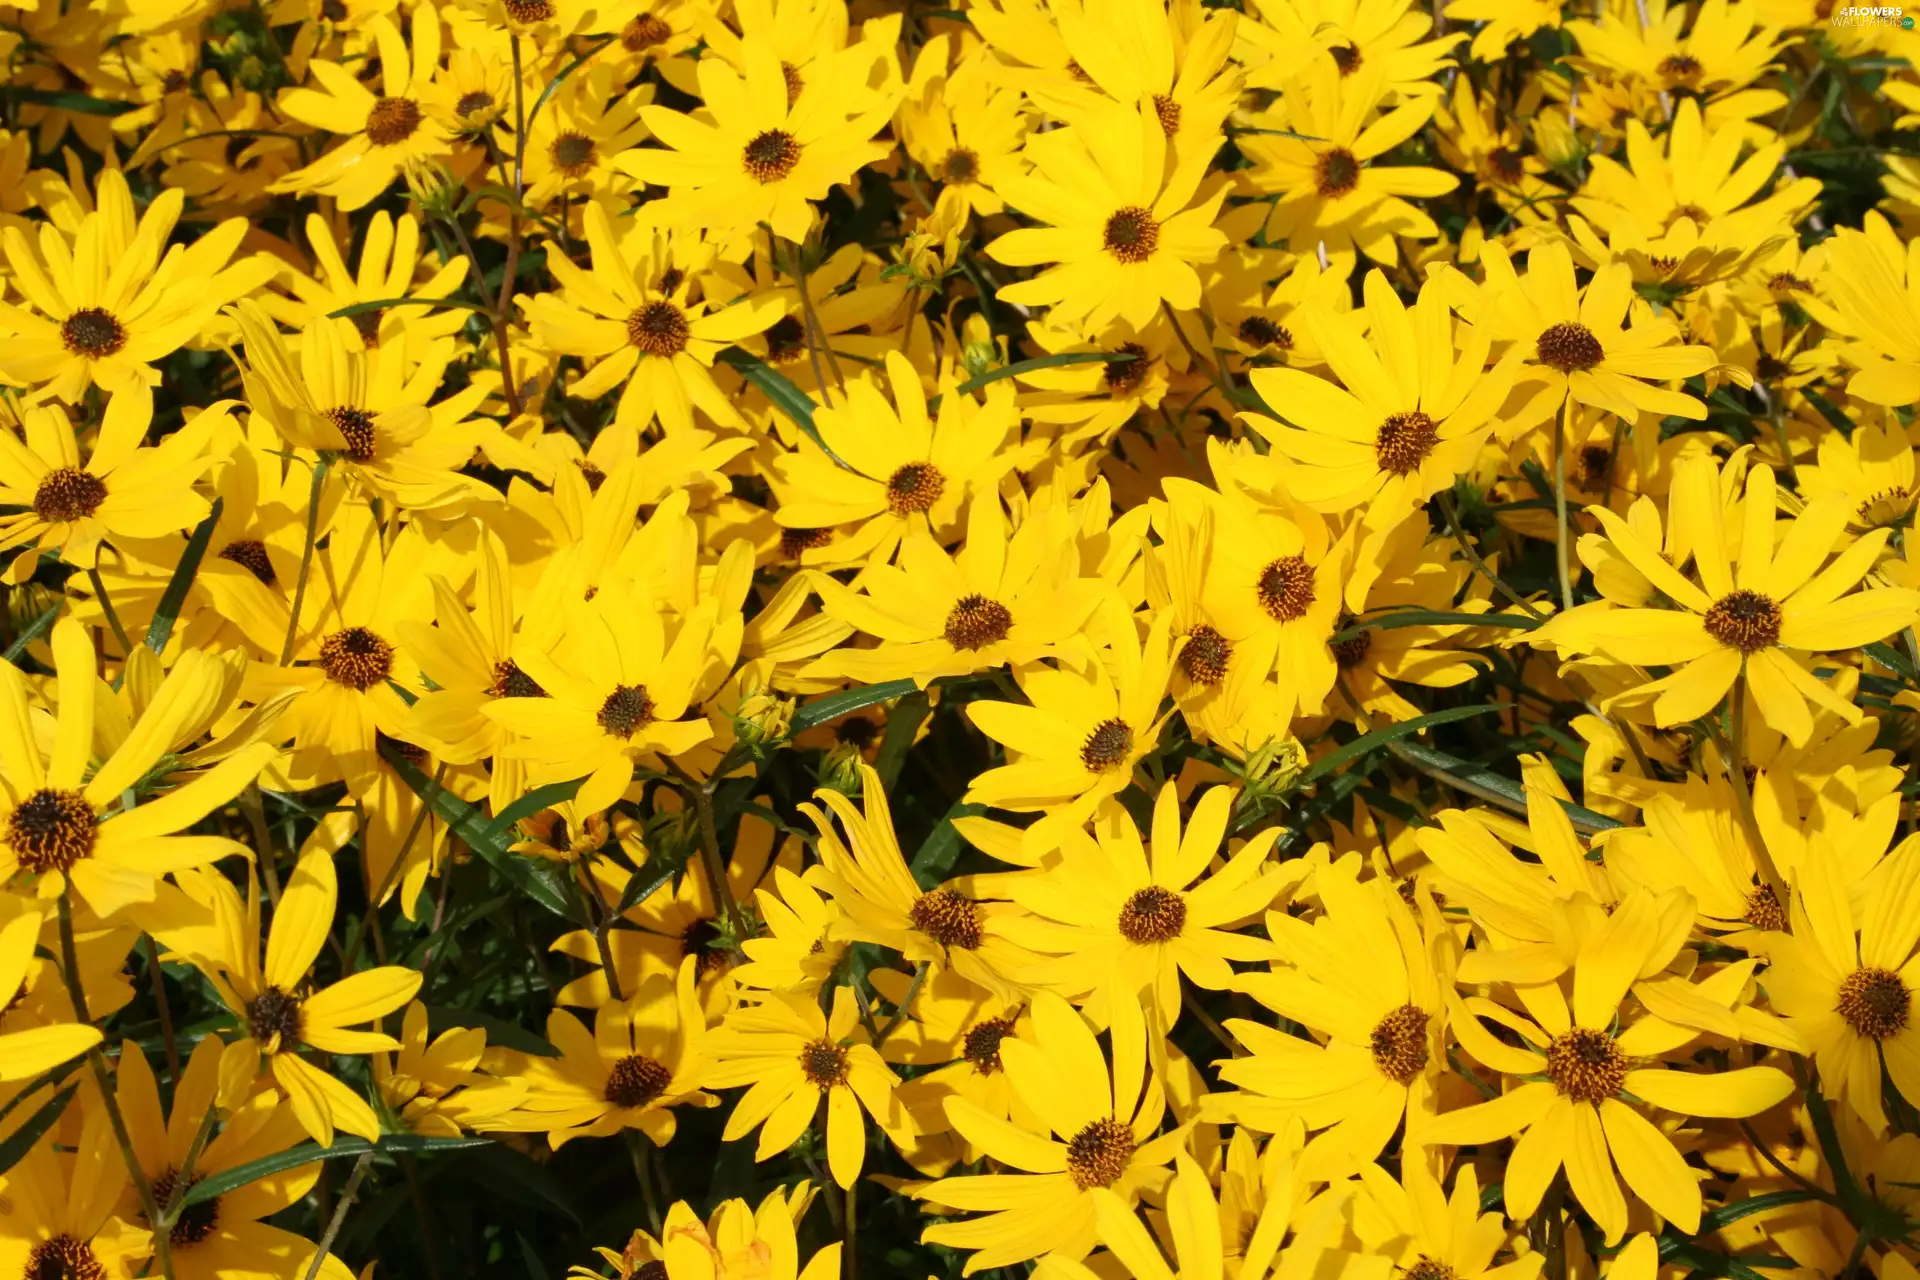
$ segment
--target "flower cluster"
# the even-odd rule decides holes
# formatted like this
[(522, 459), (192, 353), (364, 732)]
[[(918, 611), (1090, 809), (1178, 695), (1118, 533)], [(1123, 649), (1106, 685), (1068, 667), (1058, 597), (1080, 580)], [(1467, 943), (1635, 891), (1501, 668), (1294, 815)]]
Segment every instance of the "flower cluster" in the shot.
[(1920, 1280), (1920, 1009), (1920, 422), (1920, 34), (1804, 0), (970, 0), (954, 10), (885, 0), (45, 0), (0, 16), (0, 1280), (352, 1280), (369, 1274), (760, 1280), (993, 1272), (1048, 1280), (1651, 1280), (1764, 1275)]

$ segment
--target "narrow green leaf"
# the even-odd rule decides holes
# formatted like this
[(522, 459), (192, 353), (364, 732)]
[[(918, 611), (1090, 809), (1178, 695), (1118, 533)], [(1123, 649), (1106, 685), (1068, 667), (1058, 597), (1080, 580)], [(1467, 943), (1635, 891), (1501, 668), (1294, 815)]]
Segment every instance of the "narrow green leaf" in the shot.
[[(1402, 757), (1445, 776), (1465, 789), (1486, 793), (1519, 814), (1526, 813), (1527, 794), (1519, 783), (1478, 765), (1416, 743), (1403, 743), (1394, 749)], [(1569, 801), (1561, 800), (1560, 804), (1575, 827), (1588, 834), (1620, 827), (1620, 822)]]
[(23, 1125), (0, 1144), (0, 1176), (10, 1171), (56, 1123), (77, 1091), (78, 1085), (70, 1085), (40, 1107)]
[[(960, 383), (953, 390), (955, 394), (969, 395), (997, 381), (1048, 368), (1091, 363), (1127, 363), (1136, 357), (1130, 352), (1095, 351), (1058, 353), (1017, 362), (991, 370)], [(928, 411), (936, 411), (944, 395), (937, 394), (928, 400)]]
[(1504, 628), (1530, 630), (1538, 628), (1546, 620), (1533, 618), (1523, 614), (1474, 614), (1462, 612), (1409, 609), (1389, 612), (1358, 622), (1329, 638), (1328, 645), (1335, 645), (1354, 638), (1366, 631), (1393, 629), (1412, 626), (1458, 626)]
[(3, 654), (7, 662), (17, 662), (31, 644), (50, 629), (60, 612), (64, 596), (32, 620), (8, 646)]
[(1312, 782), (1377, 749), (1432, 727), (1505, 710), (1500, 704), (1482, 704), (1474, 706), (1435, 712), (1371, 731), (1314, 762), (1300, 775), (1300, 785)]
[(909, 678), (856, 687), (818, 698), (797, 709), (791, 720), (791, 730), (795, 735), (864, 708), (899, 698), (918, 691), (918, 686)]
[(1805, 387), (1800, 390), (1805, 397), (1832, 426), (1850, 438), (1856, 428), (1852, 420), (1841, 410), (1812, 387)]
[(328, 313), (329, 318), (346, 318), (399, 306), (424, 306), (428, 307), (447, 306), (463, 308), (491, 316), (491, 308), (455, 297), (416, 297), (401, 297), (364, 301), (343, 306)]
[(135, 103), (110, 101), (82, 93), (17, 87), (10, 91), (18, 100), (71, 113), (110, 117), (124, 114), (135, 109)]
[(518, 822), (543, 810), (571, 800), (585, 782), (584, 778), (547, 784), (528, 792), (510, 805), (494, 818), (490, 829), (494, 836), (508, 844), (513, 843), (512, 830)]
[(479, 805), (469, 803), (433, 781), (404, 757), (392, 743), (382, 743), (381, 756), (426, 804), (447, 823), (452, 831), (528, 897), (555, 914), (570, 919), (567, 897), (553, 873), (532, 859), (510, 851), (508, 840)]
[(889, 712), (885, 732), (876, 758), (875, 767), (885, 789), (890, 792), (898, 778), (907, 753), (916, 739), (920, 728), (932, 711), (925, 691), (916, 690), (900, 699)]
[(670, 860), (654, 855), (629, 879), (613, 913), (615, 917), (623, 916), (628, 910), (649, 898), (652, 894), (671, 881), (676, 874), (684, 868), (684, 862), (669, 866)]
[(215, 496), (208, 514), (195, 528), (189, 537), (180, 559), (161, 598), (146, 638), (147, 647), (157, 654), (165, 648), (209, 544), (214, 530), (223, 510), (223, 498)]
[(1898, 650), (1883, 642), (1876, 642), (1864, 646), (1865, 651), (1877, 661), (1899, 675), (1909, 684), (1916, 683), (1916, 673), (1909, 659)]
[(921, 886), (931, 887), (945, 879), (961, 853), (964, 843), (954, 824), (956, 818), (981, 816), (987, 811), (985, 806), (961, 801), (954, 804), (916, 851), (910, 863), (910, 872)]
[(851, 466), (827, 445), (814, 423), (815, 404), (809, 396), (790, 380), (759, 358), (739, 347), (729, 347), (721, 351), (718, 358), (741, 373), (787, 416), (837, 465), (851, 471)]
[(1817, 1199), (1813, 1193), (1803, 1189), (1786, 1189), (1752, 1196), (1716, 1208), (1703, 1215), (1699, 1235), (1703, 1236), (1720, 1230), (1750, 1215)]
[(184, 1206), (203, 1203), (246, 1186), (261, 1179), (320, 1161), (362, 1156), (370, 1151), (381, 1155), (420, 1154), (493, 1145), (492, 1140), (484, 1137), (436, 1137), (396, 1133), (383, 1135), (377, 1144), (355, 1136), (336, 1135), (333, 1145), (325, 1148), (311, 1141), (211, 1175), (191, 1185), (183, 1199)]

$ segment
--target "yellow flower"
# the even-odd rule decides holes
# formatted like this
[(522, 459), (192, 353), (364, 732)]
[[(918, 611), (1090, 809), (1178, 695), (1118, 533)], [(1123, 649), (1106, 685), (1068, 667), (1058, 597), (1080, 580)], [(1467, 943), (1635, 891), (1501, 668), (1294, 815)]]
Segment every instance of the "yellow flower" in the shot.
[(416, 304), (448, 298), (464, 283), (470, 264), (464, 256), (436, 266), (425, 279), (418, 279), (423, 265), (420, 221), (410, 213), (397, 218), (379, 209), (368, 222), (356, 272), (349, 269), (329, 225), (317, 214), (309, 214), (305, 226), (316, 269), (311, 275), (288, 267), (279, 278), (292, 297), (263, 294), (259, 303), (272, 317), (300, 330), (342, 308), (371, 302), (409, 299), (406, 305), (360, 311), (348, 318), (365, 348), (398, 343), (416, 363), (426, 358), (432, 344), (461, 330), (472, 314), (464, 309)]
[(851, 989), (837, 986), (827, 1014), (810, 998), (777, 995), (760, 1005), (736, 1007), (706, 1042), (712, 1060), (703, 1081), (715, 1089), (751, 1085), (734, 1106), (722, 1138), (733, 1142), (759, 1127), (756, 1161), (766, 1159), (791, 1147), (824, 1109), (828, 1166), (840, 1187), (851, 1188), (860, 1175), (866, 1147), (862, 1108), (888, 1133), (910, 1138), (914, 1125), (895, 1093), (899, 1080), (870, 1045), (853, 1039), (859, 1019)]
[(796, 244), (806, 238), (815, 218), (811, 201), (823, 200), (833, 186), (886, 153), (886, 146), (869, 141), (892, 114), (892, 94), (871, 94), (862, 80), (817, 75), (793, 98), (778, 55), (764, 37), (744, 40), (739, 72), (718, 56), (702, 57), (697, 68), (700, 95), (706, 107), (704, 120), (652, 104), (641, 109), (641, 120), (666, 147), (630, 150), (615, 159), (616, 168), (644, 182), (669, 188), (660, 212), (667, 222), (705, 228), (724, 239), (767, 222), (775, 234)]
[(1034, 174), (1006, 177), (997, 194), (1031, 218), (1047, 225), (1010, 231), (987, 246), (993, 260), (1018, 268), (1056, 264), (1034, 278), (1000, 287), (996, 296), (1012, 304), (1050, 306), (1052, 322), (1096, 333), (1117, 318), (1143, 329), (1163, 304), (1189, 310), (1200, 301), (1200, 279), (1194, 267), (1216, 257), (1227, 241), (1211, 224), (1227, 190), (1221, 185), (1198, 197), (1210, 151), (1177, 158), (1167, 173), (1168, 139), (1156, 114), (1130, 105), (1088, 111), (1069, 127), (1031, 136), (1024, 152), (1035, 168)]
[(151, 1233), (120, 1219), (114, 1211), (127, 1183), (126, 1164), (116, 1148), (112, 1118), (98, 1101), (74, 1105), (82, 1112), (75, 1144), (71, 1138), (57, 1144), (53, 1134), (35, 1141), (9, 1171), (5, 1201), (0, 1206), (0, 1266), (7, 1274), (83, 1276), (106, 1280), (126, 1280), (142, 1272), (151, 1248)]
[(802, 1268), (799, 1263), (796, 1227), (814, 1197), (809, 1183), (804, 1180), (792, 1188), (776, 1188), (753, 1210), (741, 1199), (725, 1200), (704, 1224), (685, 1201), (677, 1202), (668, 1210), (661, 1252), (666, 1274), (674, 1280), (832, 1280), (841, 1274), (842, 1242), (834, 1241), (817, 1250)]
[(397, 1055), (377, 1054), (373, 1057), (374, 1078), (385, 1107), (411, 1132), (432, 1136), (457, 1137), (466, 1129), (486, 1129), (491, 1121), (525, 1102), (526, 1087), (521, 1080), (496, 1078), (478, 1069), (487, 1051), (487, 1035), (483, 1029), (451, 1027), (431, 1037), (427, 1007), (415, 1000), (407, 1005), (403, 1017), (400, 1048)]
[(332, 1074), (304, 1058), (299, 1050), (310, 1048), (324, 1054), (362, 1054), (400, 1048), (399, 1042), (381, 1032), (350, 1029), (376, 1020), (408, 1003), (423, 981), (419, 971), (401, 966), (383, 966), (352, 973), (329, 985), (317, 986), (309, 975), (334, 923), (338, 892), (331, 854), (316, 849), (301, 856), (281, 895), (266, 940), (264, 964), (259, 949), (259, 901), (257, 884), (251, 882), (246, 905), (223, 878), (203, 873), (197, 883), (210, 902), (223, 941), (203, 954), (189, 954), (239, 1020), (245, 1036), (226, 1047), (219, 1064), (220, 1078), (252, 1082), (261, 1074), (262, 1057), (303, 1129), (321, 1146), (331, 1146), (337, 1128), (374, 1141), (380, 1136), (380, 1123), (367, 1101)]
[[(81, 1055), (100, 1043), (104, 1036), (92, 1025), (63, 1021), (0, 1032), (0, 1081), (12, 1082), (27, 1080)], [(0, 930), (0, 991), (10, 1003), (26, 995), (26, 984), (34, 963), (34, 951), (44, 920), (39, 911), (31, 908), (13, 916)]]

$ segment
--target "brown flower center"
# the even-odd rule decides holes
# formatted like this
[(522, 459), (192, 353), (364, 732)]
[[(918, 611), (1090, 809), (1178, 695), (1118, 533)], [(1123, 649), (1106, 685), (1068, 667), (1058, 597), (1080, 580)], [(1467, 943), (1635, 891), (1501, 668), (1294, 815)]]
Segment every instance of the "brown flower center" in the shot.
[(555, 138), (550, 147), (550, 158), (553, 165), (569, 177), (580, 177), (591, 167), (596, 155), (596, 148), (592, 138), (576, 131), (567, 131)]
[(532, 24), (547, 21), (555, 15), (555, 7), (550, 0), (505, 0), (504, 10), (511, 21), (521, 24)]
[(976, 903), (946, 888), (942, 888), (919, 896), (910, 910), (910, 919), (915, 929), (944, 947), (971, 950), (978, 948), (983, 940), (979, 909)]
[(809, 1081), (822, 1090), (845, 1083), (848, 1073), (848, 1055), (845, 1047), (826, 1041), (813, 1041), (802, 1048), (799, 1059), (803, 1072)]
[(1604, 487), (1612, 462), (1612, 450), (1607, 446), (1594, 444), (1582, 447), (1580, 454), (1580, 475), (1579, 482), (1586, 490), (1598, 490)]
[(549, 696), (542, 686), (509, 658), (495, 663), (493, 669), (494, 680), (487, 690), (489, 696), (497, 698), (525, 698)]
[(1687, 79), (1698, 75), (1702, 70), (1702, 64), (1692, 56), (1685, 54), (1675, 54), (1667, 57), (1658, 65), (1657, 70), (1663, 76), (1675, 79)]
[(1771, 886), (1762, 884), (1755, 887), (1748, 895), (1744, 921), (1757, 929), (1772, 932), (1785, 932), (1789, 926), (1788, 913)]
[(322, 642), (319, 655), (322, 668), (329, 680), (360, 692), (365, 692), (386, 680), (393, 670), (394, 648), (385, 640), (366, 627), (353, 626), (330, 633)]
[(642, 1054), (629, 1054), (616, 1061), (610, 1070), (604, 1092), (604, 1099), (617, 1107), (628, 1108), (640, 1107), (662, 1095), (672, 1080), (672, 1072), (658, 1061)]
[(344, 443), (344, 451), (349, 460), (362, 464), (370, 463), (375, 459), (377, 441), (374, 415), (363, 408), (344, 406), (327, 410), (324, 415), (338, 430)]
[(743, 166), (746, 173), (763, 185), (784, 179), (795, 169), (801, 157), (801, 145), (791, 134), (781, 128), (762, 132), (749, 141), (743, 149)]
[(1408, 1085), (1430, 1061), (1426, 1031), (1430, 1019), (1427, 1012), (1411, 1004), (1405, 1004), (1387, 1013), (1369, 1034), (1369, 1047), (1377, 1067), (1386, 1076), (1401, 1085)]
[(763, 336), (768, 348), (767, 361), (777, 365), (793, 362), (804, 354), (806, 346), (804, 325), (800, 318), (791, 315), (783, 317), (766, 330)]
[(463, 94), (455, 103), (455, 115), (464, 119), (489, 111), (495, 106), (495, 99), (491, 93), (484, 90), (474, 90)]
[(976, 153), (970, 149), (957, 147), (947, 154), (942, 164), (941, 169), (945, 182), (952, 184), (966, 184), (975, 181), (979, 174), (979, 161)]
[(993, 1018), (981, 1022), (968, 1029), (963, 1039), (963, 1057), (983, 1075), (991, 1074), (1001, 1069), (1000, 1045), (1002, 1041), (1014, 1030), (1014, 1020), (1010, 1018)]
[(376, 146), (391, 146), (404, 142), (414, 134), (423, 119), (420, 108), (413, 100), (406, 98), (380, 98), (369, 111), (365, 130), (368, 140)]
[(794, 106), (805, 89), (805, 81), (800, 69), (790, 63), (784, 61), (780, 64), (785, 86), (787, 105), (790, 108)]
[(93, 359), (105, 358), (118, 352), (125, 344), (127, 335), (123, 326), (111, 312), (95, 307), (84, 307), (73, 312), (62, 325), (62, 341), (70, 353)]
[(976, 651), (1003, 640), (1008, 636), (1012, 621), (1010, 611), (1002, 604), (977, 593), (971, 593), (959, 599), (949, 613), (944, 630), (944, 639), (957, 650)]
[(1182, 116), (1182, 107), (1170, 95), (1156, 94), (1153, 98), (1153, 106), (1164, 135), (1170, 139), (1177, 134), (1180, 127)]
[(1519, 181), (1524, 175), (1523, 157), (1519, 151), (1509, 147), (1501, 146), (1494, 149), (1488, 156), (1488, 163), (1495, 176), (1502, 181), (1510, 183)]
[(671, 27), (654, 13), (646, 13), (630, 21), (621, 31), (621, 42), (626, 51), (634, 53), (668, 42), (672, 35)]
[(1537, 338), (1536, 355), (1541, 362), (1564, 373), (1590, 369), (1600, 364), (1606, 355), (1598, 340), (1586, 326), (1578, 323), (1555, 323)]
[(1342, 148), (1334, 148), (1322, 154), (1317, 161), (1316, 170), (1317, 189), (1322, 198), (1335, 199), (1351, 192), (1357, 187), (1360, 171), (1359, 161), (1350, 150)]
[(1883, 968), (1859, 968), (1841, 982), (1835, 1009), (1857, 1035), (1879, 1041), (1883, 1041), (1903, 1031), (1909, 1023), (1912, 993), (1897, 973)]
[(1256, 591), (1260, 605), (1272, 618), (1283, 623), (1296, 620), (1304, 616), (1315, 602), (1316, 591), (1312, 569), (1301, 555), (1295, 554), (1275, 559), (1263, 569), (1257, 581)]
[(1112, 718), (1101, 723), (1092, 730), (1084, 743), (1080, 753), (1084, 767), (1093, 773), (1104, 773), (1117, 767), (1125, 761), (1133, 745), (1134, 737), (1132, 729), (1120, 718)]
[(1775, 292), (1812, 292), (1812, 284), (1792, 273), (1778, 273), (1768, 279), (1768, 288)]
[[(174, 1248), (189, 1247), (199, 1243), (212, 1234), (219, 1220), (219, 1196), (181, 1207), (170, 1235), (170, 1243)], [(171, 1203), (179, 1178), (178, 1171), (169, 1166), (151, 1185), (156, 1203), (163, 1207)], [(197, 1176), (190, 1176), (181, 1192), (182, 1198), (201, 1179)]]
[(1413, 1265), (1407, 1268), (1405, 1280), (1458, 1280), (1457, 1274), (1453, 1268), (1443, 1261), (1421, 1254)]
[(67, 1234), (60, 1234), (35, 1244), (28, 1255), (24, 1271), (24, 1280), (105, 1280), (107, 1272), (90, 1245)]
[(645, 304), (632, 312), (625, 323), (629, 343), (649, 355), (660, 357), (670, 357), (684, 350), (690, 337), (690, 326), (682, 310), (670, 301), (656, 300)]
[(1068, 1142), (1067, 1168), (1077, 1187), (1086, 1190), (1096, 1187), (1110, 1187), (1125, 1174), (1135, 1149), (1130, 1128), (1116, 1118), (1108, 1117), (1089, 1123)]
[(1258, 349), (1273, 347), (1283, 350), (1291, 349), (1293, 338), (1289, 330), (1262, 316), (1249, 316), (1241, 322), (1237, 330), (1240, 340), (1248, 346)]
[(1211, 687), (1220, 684), (1226, 675), (1232, 652), (1232, 644), (1216, 629), (1204, 623), (1195, 625), (1188, 633), (1178, 659), (1180, 670), (1190, 682)]
[(623, 739), (629, 739), (654, 721), (655, 704), (644, 685), (622, 685), (617, 686), (604, 700), (597, 717), (598, 723), (610, 735)]
[(903, 465), (892, 474), (887, 483), (887, 500), (889, 508), (897, 517), (929, 510), (943, 495), (946, 483), (943, 473), (934, 464), (917, 462)]
[(1726, 647), (1750, 654), (1772, 646), (1778, 642), (1782, 623), (1782, 614), (1778, 605), (1766, 595), (1747, 589), (1736, 589), (1716, 601), (1705, 614), (1704, 627), (1709, 634)]
[(1107, 393), (1113, 397), (1125, 397), (1136, 391), (1146, 379), (1151, 363), (1149, 353), (1139, 343), (1127, 342), (1114, 349), (1114, 354), (1127, 354), (1132, 359), (1106, 362), (1103, 367), (1103, 380)]
[(277, 576), (263, 542), (252, 539), (242, 539), (229, 544), (220, 551), (219, 558), (240, 566), (265, 585), (276, 585)]
[(1616, 1095), (1622, 1087), (1627, 1069), (1627, 1059), (1610, 1035), (1597, 1031), (1577, 1027), (1552, 1039), (1548, 1047), (1546, 1073), (1562, 1094), (1577, 1101), (1595, 1103)]
[[(1344, 639), (1330, 640), (1329, 644), (1339, 668), (1349, 670), (1359, 666), (1366, 658), (1373, 642), (1373, 628), (1362, 628)], [(1342, 615), (1335, 627), (1335, 635), (1355, 626), (1357, 620), (1351, 615)]]
[(1331, 46), (1328, 51), (1332, 57), (1342, 77), (1351, 76), (1361, 65), (1363, 60), (1360, 50), (1353, 44), (1344, 44)]
[(1164, 943), (1180, 936), (1187, 918), (1187, 907), (1182, 894), (1158, 885), (1148, 885), (1132, 894), (1122, 906), (1117, 923), (1120, 934), (1129, 942), (1139, 945)]
[(1389, 416), (1377, 431), (1375, 445), (1377, 463), (1382, 471), (1403, 476), (1414, 472), (1431, 453), (1438, 441), (1437, 426), (1426, 413), (1417, 410)]
[(1144, 263), (1157, 249), (1160, 227), (1147, 208), (1128, 206), (1109, 216), (1104, 233), (1104, 246), (1120, 262), (1130, 264)]
[(270, 986), (246, 1005), (245, 1016), (251, 1036), (260, 1045), (262, 1052), (287, 1052), (297, 1047), (303, 1028), (303, 1015), (301, 1001), (278, 986)]
[(64, 466), (50, 471), (43, 477), (36, 489), (33, 501), (35, 516), (49, 523), (61, 523), (91, 516), (107, 498), (107, 489), (103, 481), (89, 472), (71, 466)]
[(826, 546), (832, 541), (833, 533), (830, 528), (789, 528), (783, 530), (781, 536), (781, 552), (786, 559), (799, 559), (806, 551)]
[(33, 874), (64, 871), (93, 852), (98, 830), (98, 817), (79, 791), (42, 788), (28, 795), (15, 809), (7, 821), (6, 840), (21, 868)]

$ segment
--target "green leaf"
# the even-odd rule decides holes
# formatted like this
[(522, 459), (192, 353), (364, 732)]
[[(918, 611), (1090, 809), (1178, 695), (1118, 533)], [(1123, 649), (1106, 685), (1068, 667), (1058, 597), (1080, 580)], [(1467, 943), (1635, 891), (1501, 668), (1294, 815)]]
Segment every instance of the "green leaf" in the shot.
[(1748, 1216), (1780, 1207), (1811, 1201), (1819, 1198), (1812, 1192), (1802, 1189), (1787, 1189), (1756, 1195), (1718, 1207), (1704, 1214), (1698, 1235), (1704, 1236), (1723, 1229)]
[(1304, 786), (1377, 749), (1432, 727), (1505, 710), (1501, 704), (1482, 704), (1474, 706), (1435, 712), (1371, 731), (1314, 762), (1300, 775), (1299, 784)]
[(64, 600), (63, 596), (31, 621), (8, 646), (3, 655), (7, 662), (16, 662), (24, 654), (28, 646), (49, 630), (58, 616)]
[(56, 91), (27, 88), (12, 88), (12, 95), (20, 101), (78, 114), (113, 117), (135, 110), (136, 104), (129, 102), (115, 102), (76, 92)]
[(223, 498), (215, 497), (208, 515), (195, 528), (189, 537), (181, 557), (160, 600), (146, 637), (147, 647), (157, 654), (165, 648), (223, 510)]
[(58, 1121), (78, 1089), (78, 1085), (70, 1085), (40, 1107), (23, 1125), (0, 1144), (0, 1176), (10, 1171)]
[(370, 1152), (383, 1155), (416, 1154), (490, 1146), (493, 1139), (481, 1137), (433, 1137), (407, 1133), (384, 1134), (376, 1144), (355, 1136), (336, 1135), (333, 1145), (325, 1148), (311, 1141), (211, 1175), (194, 1183), (183, 1196), (183, 1205), (202, 1203), (237, 1190), (261, 1179), (323, 1160), (357, 1157)]
[(741, 373), (787, 416), (837, 465), (846, 470), (854, 469), (827, 445), (814, 423), (815, 404), (809, 396), (790, 380), (759, 358), (739, 347), (730, 347), (721, 351), (718, 358)]
[(486, 315), (492, 315), (491, 309), (485, 306), (454, 297), (399, 297), (366, 301), (346, 305), (328, 313), (329, 318), (346, 318), (399, 306), (425, 306), (430, 307), (447, 306), (463, 308)]
[(986, 805), (961, 801), (955, 803), (922, 843), (910, 862), (910, 872), (920, 885), (931, 888), (945, 878), (958, 859), (964, 843), (954, 824), (956, 818), (981, 816), (987, 812)]
[(1883, 641), (1864, 646), (1865, 651), (1877, 661), (1899, 675), (1909, 684), (1917, 683), (1916, 673), (1908, 657)]
[[(1136, 357), (1130, 352), (1095, 351), (1058, 353), (1017, 362), (991, 370), (962, 382), (953, 388), (955, 394), (969, 395), (994, 382), (1042, 369), (1099, 362), (1108, 364), (1129, 362)], [(937, 394), (929, 399), (927, 407), (930, 412), (936, 411), (944, 395)]]
[(547, 784), (528, 792), (510, 805), (494, 818), (491, 827), (496, 837), (506, 837), (506, 843), (512, 843), (510, 833), (518, 822), (573, 798), (585, 782), (584, 778)]
[(535, 860), (511, 851), (504, 827), (488, 819), (482, 807), (464, 800), (433, 781), (401, 754), (395, 744), (381, 743), (381, 757), (431, 809), (447, 823), (451, 831), (531, 899), (562, 918), (570, 918), (567, 897), (555, 874)]
[(818, 698), (797, 709), (791, 720), (791, 731), (795, 735), (853, 712), (917, 692), (919, 687), (909, 678), (856, 687)]
[(584, 1225), (580, 1212), (569, 1195), (567, 1186), (543, 1164), (504, 1144), (495, 1143), (461, 1158), (458, 1164), (461, 1173), (493, 1193), (511, 1197), (517, 1200), (530, 1196), (556, 1208), (578, 1225)]
[[(1519, 814), (1526, 813), (1527, 794), (1518, 783), (1483, 767), (1418, 744), (1401, 743), (1395, 753), (1463, 788), (1503, 804)], [(1589, 834), (1621, 827), (1620, 822), (1569, 801), (1561, 800), (1560, 804), (1575, 828)]]
[(1538, 619), (1522, 614), (1474, 614), (1462, 612), (1409, 609), (1393, 611), (1360, 621), (1329, 638), (1328, 645), (1335, 645), (1354, 638), (1366, 631), (1392, 629), (1413, 626), (1432, 626), (1453, 625), (1531, 630), (1540, 627), (1546, 619)]
[(925, 691), (917, 690), (902, 697), (889, 712), (884, 735), (876, 758), (875, 767), (885, 789), (890, 792), (897, 780), (907, 752), (915, 741), (920, 727), (932, 712)]
[(1851, 419), (1840, 409), (1811, 387), (1804, 387), (1800, 390), (1805, 397), (1833, 427), (1850, 438), (1856, 428)]

